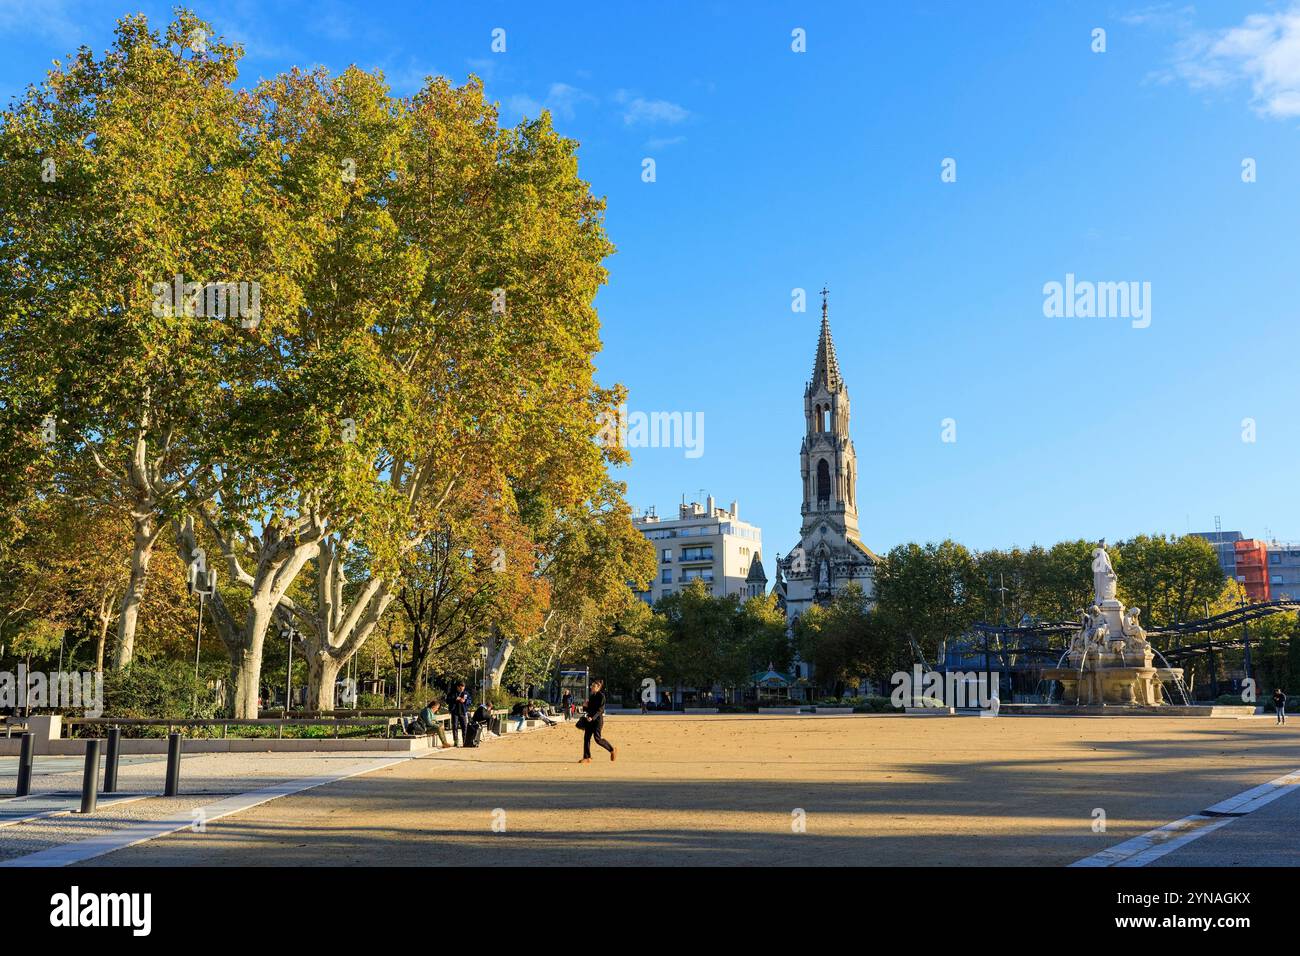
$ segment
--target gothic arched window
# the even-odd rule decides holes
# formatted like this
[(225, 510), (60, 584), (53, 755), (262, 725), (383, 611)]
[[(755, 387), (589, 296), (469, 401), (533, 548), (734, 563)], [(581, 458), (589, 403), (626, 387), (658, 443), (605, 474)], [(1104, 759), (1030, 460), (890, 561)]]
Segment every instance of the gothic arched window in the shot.
[(829, 504), (831, 491), (831, 483), (830, 479), (829, 468), (824, 458), (818, 462), (817, 473), (817, 497), (819, 505), (824, 505)]

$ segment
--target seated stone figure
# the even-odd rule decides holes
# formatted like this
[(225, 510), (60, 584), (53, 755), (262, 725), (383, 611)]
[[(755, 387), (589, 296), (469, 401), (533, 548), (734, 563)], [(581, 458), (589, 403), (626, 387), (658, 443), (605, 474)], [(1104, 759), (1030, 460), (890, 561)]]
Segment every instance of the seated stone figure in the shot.
[(1141, 626), (1139, 620), (1141, 613), (1141, 609), (1136, 607), (1130, 607), (1125, 612), (1123, 619), (1123, 629), (1126, 642), (1130, 647), (1146, 645), (1146, 632)]

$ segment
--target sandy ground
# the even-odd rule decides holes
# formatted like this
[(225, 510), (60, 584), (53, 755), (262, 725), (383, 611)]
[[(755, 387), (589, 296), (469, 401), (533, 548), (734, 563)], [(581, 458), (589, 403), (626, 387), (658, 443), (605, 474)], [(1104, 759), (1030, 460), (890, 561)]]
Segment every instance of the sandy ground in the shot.
[[(598, 749), (591, 765), (578, 765), (582, 735), (570, 726), (508, 738), (486, 748), (419, 759), (275, 801), (213, 823), (201, 834), (187, 831), (104, 856), (90, 865), (558, 865), (591, 862), (609, 865), (1064, 865), (1300, 767), (1300, 721), (1281, 729), (1270, 721), (1138, 718), (672, 717), (608, 717), (606, 735), (621, 748), (616, 763)], [(1287, 795), (1271, 814), (1283, 825), (1258, 837), (1272, 864), (1300, 862), (1300, 837), (1293, 828), (1295, 795)], [(1250, 851), (1235, 848), (1223, 865), (1250, 863)], [(1247, 817), (1214, 835), (1224, 844)], [(1097, 832), (1098, 810), (1105, 814), (1105, 832)]]

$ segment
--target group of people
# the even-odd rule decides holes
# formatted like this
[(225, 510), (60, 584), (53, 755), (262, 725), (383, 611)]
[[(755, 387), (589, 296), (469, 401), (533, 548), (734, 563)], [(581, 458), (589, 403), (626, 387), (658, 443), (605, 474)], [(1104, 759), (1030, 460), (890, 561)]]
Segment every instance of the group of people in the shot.
[[(443, 705), (439, 700), (430, 700), (415, 719), (405, 724), (405, 731), (414, 734), (435, 734), (441, 747), (466, 746), (471, 736), (469, 729), (471, 717), (476, 724), (487, 724), (489, 717), (488, 709), (481, 704), (477, 710), (473, 710), (472, 697), (464, 681), (457, 681), (448, 693), (447, 707), (452, 733), (452, 742), (449, 742), (438, 715)], [(605, 710), (605, 696), (603, 692), (603, 680), (592, 680), (590, 695), (583, 706), (578, 725), (584, 732), (582, 764), (589, 764), (591, 759), (591, 745), (593, 741), (609, 753), (611, 761), (616, 760), (617, 748), (602, 736)], [(550, 726), (557, 724), (529, 701), (520, 701), (511, 709), (511, 717), (517, 721), (517, 730), (522, 730), (525, 719), (541, 719)], [(568, 720), (575, 710), (571, 692), (566, 689), (562, 699), (562, 711)]]
[[(469, 725), (472, 703), (472, 696), (464, 681), (457, 681), (449, 691), (447, 704), (452, 732), (452, 743), (450, 743), (438, 717), (443, 705), (442, 700), (430, 700), (413, 720), (404, 722), (404, 731), (414, 735), (434, 734), (442, 747), (465, 746), (469, 733)], [(480, 722), (486, 722), (486, 717)]]
[(541, 720), (549, 726), (553, 726), (558, 722), (551, 719), (537, 708), (531, 701), (521, 700), (512, 707), (510, 716), (517, 721), (516, 730), (521, 731), (526, 720)]

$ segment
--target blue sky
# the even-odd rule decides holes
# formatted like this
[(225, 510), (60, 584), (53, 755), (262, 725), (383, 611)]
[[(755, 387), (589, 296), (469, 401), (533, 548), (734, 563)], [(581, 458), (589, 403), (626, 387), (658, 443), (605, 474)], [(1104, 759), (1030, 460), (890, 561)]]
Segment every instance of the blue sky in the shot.
[[(629, 410), (704, 413), (704, 455), (689, 459), (683, 449), (639, 449), (624, 476), (634, 505), (671, 513), (680, 497), (711, 493), (763, 528), (765, 554), (784, 553), (798, 541), (803, 386), (812, 368), (822, 283), (829, 283), (834, 340), (852, 398), (862, 536), (878, 552), (905, 541), (951, 538), (979, 548), (1212, 528), (1216, 513), (1226, 529), (1300, 540), (1298, 356), (1300, 341), (1300, 4), (1217, 2), (1207, 6), (1086, 3), (411, 3), (194, 3), (193, 8), (246, 47), (245, 82), (297, 65), (382, 67), (398, 93), (412, 92), (424, 74), (481, 75), (508, 122), (549, 106), (559, 129), (581, 141), (581, 173), (609, 203), (607, 227), (619, 250), (598, 301), (605, 332), (600, 378), (630, 387)], [(170, 3), (0, 2), (0, 94), (7, 99), (81, 42), (103, 50), (117, 16), (140, 9), (161, 25)], [(1150, 282), (1150, 327), (1122, 318), (1046, 318), (1043, 286), (1073, 273), (1081, 280)], [(808, 312), (791, 312), (792, 289), (808, 290)], [(506, 53), (491, 52), (493, 28), (506, 30)], [(956, 159), (956, 182), (940, 181), (944, 159)], [(791, 50), (793, 29), (806, 30), (806, 53)], [(656, 160), (656, 182), (641, 181), (644, 158)], [(1092, 52), (1094, 28), (1106, 30), (1106, 52)], [(1256, 161), (1257, 182), (1242, 182), (1244, 159)], [(940, 440), (946, 418), (956, 420), (956, 442)], [(1243, 441), (1243, 419), (1254, 420), (1255, 441)]]

